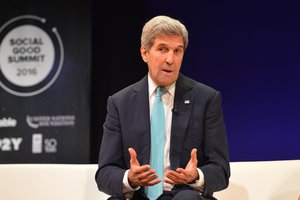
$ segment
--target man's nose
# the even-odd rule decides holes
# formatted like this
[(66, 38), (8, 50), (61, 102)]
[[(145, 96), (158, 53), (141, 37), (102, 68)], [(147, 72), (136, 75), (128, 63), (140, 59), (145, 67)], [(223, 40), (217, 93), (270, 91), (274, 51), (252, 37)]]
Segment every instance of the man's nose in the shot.
[(174, 54), (171, 52), (169, 52), (166, 57), (166, 58), (165, 62), (169, 65), (173, 64), (174, 58)]

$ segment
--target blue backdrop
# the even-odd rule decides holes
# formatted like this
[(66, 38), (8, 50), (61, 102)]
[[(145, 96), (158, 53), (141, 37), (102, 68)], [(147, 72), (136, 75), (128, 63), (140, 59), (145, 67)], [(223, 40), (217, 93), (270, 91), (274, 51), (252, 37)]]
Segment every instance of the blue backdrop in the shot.
[(178, 0), (168, 1), (150, 0), (146, 6), (149, 18), (155, 15), (164, 14), (180, 19), (188, 28), (190, 35), (190, 41), (182, 68), (182, 72), (194, 78), (219, 90), (223, 95), (223, 102), (224, 114), (228, 132), (228, 138), (231, 161), (275, 160), (300, 159), (300, 150), (299, 146), (300, 136), (299, 132), (300, 94), (300, 65), (300, 14), (298, 10), (300, 3), (289, 1), (252, 1), (248, 2), (242, 1), (219, 2), (213, 1), (197, 1), (186, 3)]

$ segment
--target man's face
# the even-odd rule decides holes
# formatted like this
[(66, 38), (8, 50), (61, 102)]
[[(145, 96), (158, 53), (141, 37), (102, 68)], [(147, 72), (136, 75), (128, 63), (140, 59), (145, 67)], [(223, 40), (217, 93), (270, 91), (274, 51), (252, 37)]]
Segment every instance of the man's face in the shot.
[(183, 58), (184, 52), (184, 48), (183, 37), (179, 36), (159, 35), (154, 41), (154, 43), (148, 52), (142, 45), (141, 50), (142, 59), (148, 64), (148, 68), (150, 76), (155, 83), (160, 86), (169, 86), (177, 80), (181, 66)]

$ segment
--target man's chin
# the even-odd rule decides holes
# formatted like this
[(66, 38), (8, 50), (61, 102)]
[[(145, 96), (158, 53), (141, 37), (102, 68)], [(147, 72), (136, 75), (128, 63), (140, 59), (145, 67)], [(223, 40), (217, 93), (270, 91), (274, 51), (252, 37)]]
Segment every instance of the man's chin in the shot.
[(164, 86), (164, 87), (172, 85), (172, 84), (177, 80), (173, 78), (172, 79), (168, 79), (164, 78), (166, 79), (162, 79), (158, 81), (158, 85), (160, 86)]

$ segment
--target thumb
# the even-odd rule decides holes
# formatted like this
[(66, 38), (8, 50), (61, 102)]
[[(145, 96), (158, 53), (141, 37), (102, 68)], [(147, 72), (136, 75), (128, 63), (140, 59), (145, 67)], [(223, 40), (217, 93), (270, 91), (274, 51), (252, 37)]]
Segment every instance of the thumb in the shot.
[(191, 157), (190, 161), (194, 163), (197, 163), (197, 149), (195, 148), (193, 148), (191, 152)]
[(128, 149), (130, 156), (131, 160), (130, 158), (130, 163), (131, 167), (133, 165), (138, 165), (139, 167), (139, 161), (138, 163), (136, 151), (132, 148), (130, 148)]

